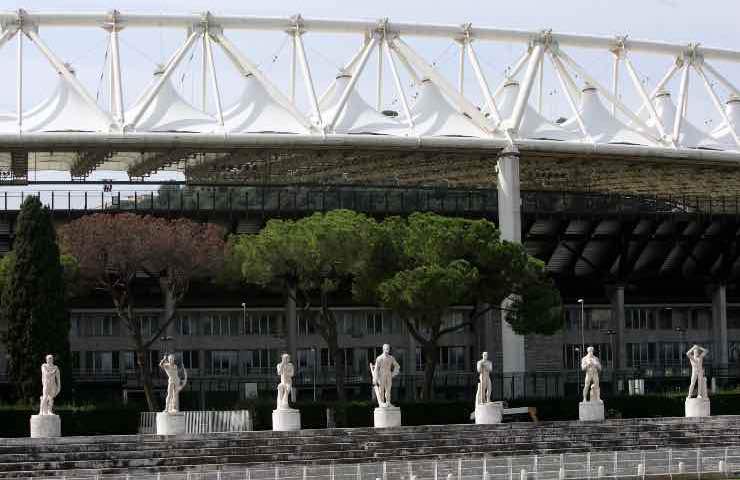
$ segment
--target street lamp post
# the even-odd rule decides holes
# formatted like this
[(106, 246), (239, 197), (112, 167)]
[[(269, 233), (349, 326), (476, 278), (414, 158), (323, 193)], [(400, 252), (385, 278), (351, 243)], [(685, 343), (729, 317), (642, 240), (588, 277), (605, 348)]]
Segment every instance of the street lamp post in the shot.
[(242, 327), (246, 333), (247, 330), (246, 319), (246, 303), (242, 301), (241, 305), (243, 312), (243, 325)]
[(313, 360), (313, 401), (316, 402), (317, 398), (317, 388), (316, 390), (317, 377), (316, 373), (317, 369), (317, 350), (315, 347), (311, 347), (311, 349)]
[(609, 335), (610, 341), (610, 351), (609, 362), (611, 370), (612, 384), (612, 389), (613, 393), (617, 393), (616, 378), (616, 367), (614, 363), (615, 356), (614, 347), (614, 337), (617, 333), (616, 330), (608, 329), (604, 332)]

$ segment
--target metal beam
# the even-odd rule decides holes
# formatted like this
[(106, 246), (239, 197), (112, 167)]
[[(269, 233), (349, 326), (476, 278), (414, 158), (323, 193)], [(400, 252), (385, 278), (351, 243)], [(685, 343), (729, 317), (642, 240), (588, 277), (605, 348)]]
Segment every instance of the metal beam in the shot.
[(313, 129), (311, 123), (303, 114), (298, 111), (293, 103), (281, 93), (259, 69), (259, 68), (244, 56), (228, 38), (221, 32), (217, 32), (215, 37), (219, 44), (232, 62), (244, 75), (251, 73), (266, 91), (273, 100), (288, 111), (296, 120), (309, 130)]
[(709, 95), (715, 106), (715, 107), (723, 118), (726, 123), (737, 146), (740, 147), (740, 136), (738, 135), (738, 131), (733, 119), (728, 114), (722, 104), (714, 89), (700, 65), (694, 64), (694, 68), (702, 79)]
[(67, 67), (48, 47), (33, 29), (27, 29), (24, 32), (28, 37), (39, 49), (51, 64), (77, 93), (91, 108), (99, 113), (102, 117), (108, 121), (107, 128), (116, 123), (109, 113), (101, 109), (77, 78), (70, 71)]
[(394, 37), (391, 44), (392, 48), (398, 53), (399, 57), (404, 59), (412, 66), (420, 71), (423, 75), (427, 77), (453, 102), (460, 112), (465, 114), (472, 120), (475, 125), (483, 131), (490, 134), (492, 130), (491, 126), (481, 112), (465, 98), (456, 91), (454, 87), (447, 82), (436, 70), (427, 64), (425, 60), (421, 57), (402, 40), (398, 37)]
[[(660, 134), (662, 139), (667, 139), (667, 134), (661, 118), (659, 116), (655, 107), (655, 106), (649, 97), (638, 77), (637, 73), (628, 55), (625, 52), (624, 57), (624, 61), (632, 81), (642, 98), (643, 103), (647, 104)], [(677, 139), (671, 137), (669, 140), (673, 147), (676, 148)]]
[(676, 114), (673, 127), (673, 138), (679, 140), (680, 136), (683, 118), (686, 114), (687, 107), (690, 66), (687, 62), (683, 67), (684, 70), (682, 76), (680, 86), (679, 97)]
[(364, 68), (371, 53), (378, 42), (378, 36), (374, 34), (370, 41), (366, 46), (364, 51), (360, 59), (356, 70), (351, 77), (345, 89), (342, 93), (335, 111), (332, 117), (325, 127), (325, 131), (332, 131), (342, 112), (345, 105), (357, 82)]
[[(128, 28), (188, 28), (202, 21), (202, 13), (179, 15), (121, 13), (120, 20)], [(99, 27), (107, 20), (107, 12), (39, 12), (27, 12), (27, 17), (37, 25), (54, 26), (76, 26)], [(290, 17), (271, 17), (211, 15), (211, 21), (227, 29), (240, 29), (274, 31), (288, 31), (294, 26), (294, 19)], [(328, 33), (351, 33), (362, 34), (377, 27), (378, 22), (371, 20), (336, 20), (303, 18), (302, 25), (306, 31)], [(424, 24), (405, 22), (388, 22), (388, 30), (406, 36), (454, 38), (459, 37), (461, 30), (460, 25)], [(537, 36), (536, 32), (485, 27), (470, 28), (471, 38), (488, 41), (509, 42), (527, 44)], [(552, 39), (562, 46), (608, 50), (614, 46), (614, 38), (573, 34), (552, 33)], [(685, 50), (686, 45), (661, 42), (630, 39), (626, 46), (630, 51), (660, 54), (679, 55)], [(705, 58), (735, 61), (740, 61), (740, 51), (715, 48), (702, 48), (701, 52)], [(0, 24), (11, 24), (18, 21), (18, 11), (2, 11), (0, 15)]]
[(298, 48), (297, 51), (304, 77), (304, 83), (306, 87), (307, 94), (311, 102), (312, 107), (319, 124), (323, 126), (323, 121), (310, 69), (306, 56), (305, 51), (300, 32), (298, 31), (293, 32), (294, 40)]
[(549, 50), (549, 57), (553, 66), (560, 83), (565, 93), (572, 112), (576, 118), (579, 128), (586, 139), (593, 144), (593, 140), (588, 131), (579, 110), (579, 106), (578, 106), (566, 79), (570, 78), (565, 68), (557, 57)]
[(479, 84), (480, 89), (484, 96), (487, 105), (489, 109), (494, 116), (497, 123), (499, 123), (503, 120), (500, 113), (487, 81), (480, 67), (476, 53), (471, 42), (466, 42), (468, 56), (475, 75)]
[(403, 88), (397, 69), (390, 46), (388, 44), (387, 38), (384, 38), (385, 50), (388, 58), (388, 62), (395, 84), (397, 92), (401, 101), (409, 128), (413, 131), (414, 125), (406, 94)]
[(523, 117), (524, 111), (527, 105), (536, 73), (544, 52), (544, 47), (541, 43), (537, 43), (534, 47), (530, 55), (527, 66), (523, 83), (521, 85), (513, 109), (509, 127), (515, 132), (518, 132)]
[(168, 80), (174, 70), (178, 65), (187, 52), (201, 33), (198, 31), (192, 31), (184, 43), (173, 55), (168, 61), (164, 70), (157, 81), (148, 92), (146, 92), (142, 98), (140, 106), (138, 110), (130, 120), (129, 125), (135, 127), (153, 100)]
[(618, 99), (613, 96), (606, 88), (597, 81), (566, 53), (562, 50), (558, 50), (556, 55), (563, 60), (586, 81), (593, 86), (609, 101), (616, 104), (618, 109), (620, 110), (637, 125), (644, 130), (641, 134), (649, 140), (660, 144), (660, 140), (653, 135), (649, 133), (649, 127), (633, 112)]
[(223, 128), (224, 125), (222, 103), (221, 95), (219, 87), (216, 69), (213, 54), (210, 36), (209, 32), (204, 32), (204, 43), (206, 47), (206, 55), (210, 71), (213, 93), (217, 111), (217, 116), (219, 123)]

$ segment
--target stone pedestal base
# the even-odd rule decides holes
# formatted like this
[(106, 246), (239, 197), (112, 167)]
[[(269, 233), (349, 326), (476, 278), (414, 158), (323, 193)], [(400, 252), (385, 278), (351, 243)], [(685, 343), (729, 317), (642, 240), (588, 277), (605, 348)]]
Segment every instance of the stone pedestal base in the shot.
[(503, 402), (489, 402), (482, 404), (477, 404), (475, 410), (475, 424), (494, 424), (501, 423), (503, 412)]
[(397, 427), (401, 426), (401, 411), (399, 407), (391, 406), (389, 407), (379, 407), (374, 409), (374, 428), (380, 428)]
[(685, 417), (710, 417), (710, 402), (709, 398), (700, 398), (696, 397), (694, 398), (686, 398), (685, 405)]
[(54, 413), (50, 415), (32, 415), (30, 419), (30, 438), (38, 438), (61, 437), (61, 424), (60, 417)]
[(284, 408), (272, 410), (272, 431), (296, 431), (301, 429), (300, 411), (296, 409)]
[(181, 412), (174, 413), (158, 412), (156, 415), (156, 435), (180, 435), (186, 433), (186, 427), (185, 414)]
[(604, 404), (602, 400), (593, 400), (595, 401), (579, 402), (579, 421), (602, 421), (605, 419)]

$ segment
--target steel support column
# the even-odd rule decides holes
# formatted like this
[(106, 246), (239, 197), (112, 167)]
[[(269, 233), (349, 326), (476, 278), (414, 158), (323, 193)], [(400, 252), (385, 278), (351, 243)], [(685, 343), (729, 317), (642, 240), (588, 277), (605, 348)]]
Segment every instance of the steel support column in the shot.
[[(499, 154), (497, 164), (498, 214), (498, 225), (502, 239), (512, 242), (521, 243), (521, 202), (519, 164), (519, 151), (514, 147), (508, 147)], [(502, 369), (504, 375), (522, 373), (526, 371), (524, 337), (515, 333), (510, 325), (502, 318), (501, 326), (502, 342)], [(514, 398), (517, 393), (514, 385), (505, 384), (504, 393), (505, 398)], [(504, 308), (512, 301), (507, 298), (504, 302)]]

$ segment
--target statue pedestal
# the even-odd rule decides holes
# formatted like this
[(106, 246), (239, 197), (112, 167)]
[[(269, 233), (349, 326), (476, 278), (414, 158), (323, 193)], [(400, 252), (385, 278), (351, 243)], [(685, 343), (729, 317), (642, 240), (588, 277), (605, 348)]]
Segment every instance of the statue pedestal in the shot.
[(289, 408), (280, 408), (272, 411), (272, 431), (296, 431), (301, 429), (300, 410)]
[(503, 402), (489, 402), (482, 404), (477, 404), (475, 408), (475, 424), (496, 424), (502, 422), (503, 408)]
[(185, 414), (182, 412), (173, 413), (163, 412), (157, 412), (156, 417), (156, 435), (180, 435), (186, 433), (186, 427)]
[(710, 417), (710, 402), (709, 398), (704, 398), (694, 397), (692, 398), (686, 398), (685, 405), (685, 417)]
[(604, 404), (602, 400), (593, 400), (595, 401), (579, 402), (579, 421), (602, 421), (605, 419)]
[(30, 419), (30, 438), (38, 438), (61, 437), (61, 424), (60, 417), (54, 413), (49, 415), (32, 415)]
[(374, 409), (374, 428), (382, 428), (397, 427), (401, 426), (401, 411), (399, 407), (391, 406), (386, 407), (378, 407)]

